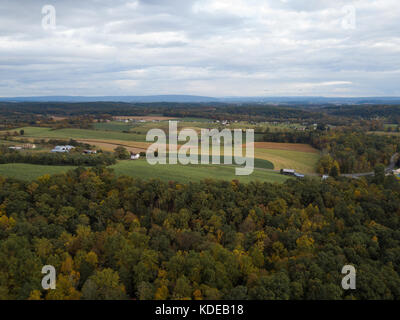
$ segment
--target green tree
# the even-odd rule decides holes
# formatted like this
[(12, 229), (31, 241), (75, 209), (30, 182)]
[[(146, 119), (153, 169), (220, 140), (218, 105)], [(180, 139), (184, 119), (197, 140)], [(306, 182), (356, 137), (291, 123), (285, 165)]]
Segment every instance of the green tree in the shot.
[(118, 146), (118, 147), (114, 149), (114, 151), (116, 155), (117, 158), (122, 160), (131, 158), (130, 157), (130, 153), (127, 150), (127, 149), (121, 146)]
[(383, 164), (379, 164), (375, 166), (374, 171), (375, 178), (374, 181), (378, 184), (383, 184), (385, 180), (385, 166)]
[(90, 300), (120, 300), (126, 298), (125, 288), (120, 282), (119, 274), (111, 269), (105, 269), (101, 271), (96, 271), (95, 274), (88, 278), (84, 285), (82, 289), (83, 299)]

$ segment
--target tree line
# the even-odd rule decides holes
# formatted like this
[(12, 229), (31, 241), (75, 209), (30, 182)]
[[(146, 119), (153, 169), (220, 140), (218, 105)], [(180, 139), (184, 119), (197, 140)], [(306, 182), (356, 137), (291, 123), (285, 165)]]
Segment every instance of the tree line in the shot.
[(15, 163), (23, 163), (45, 165), (75, 166), (94, 166), (103, 165), (108, 166), (116, 163), (116, 159), (113, 154), (103, 153), (92, 155), (85, 155), (78, 153), (51, 153), (43, 152), (33, 153), (31, 152), (27, 153), (14, 151), (10, 151), (6, 148), (2, 147), (0, 151), (0, 164)]

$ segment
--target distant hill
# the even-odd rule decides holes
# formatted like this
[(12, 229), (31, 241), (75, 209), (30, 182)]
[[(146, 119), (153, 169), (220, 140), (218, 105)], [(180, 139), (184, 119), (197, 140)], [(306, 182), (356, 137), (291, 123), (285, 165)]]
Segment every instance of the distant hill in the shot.
[(95, 97), (75, 96), (49, 96), (27, 97), (20, 97), (0, 98), (0, 102), (112, 102), (141, 103), (164, 102), (198, 103), (217, 102), (219, 101), (219, 99), (210, 97), (199, 96), (185, 95), (155, 95), (153, 96), (99, 96)]
[(181, 103), (210, 103), (214, 102), (225, 103), (245, 103), (268, 104), (284, 104), (288, 105), (301, 104), (305, 105), (326, 104), (400, 104), (400, 97), (356, 97), (352, 98), (334, 97), (250, 97), (225, 97), (219, 98), (203, 96), (185, 95), (154, 95), (150, 96), (99, 96), (95, 97), (77, 96), (49, 96), (27, 97), (12, 97), (0, 98), (0, 102), (88, 102), (115, 102), (138, 103), (172, 102)]

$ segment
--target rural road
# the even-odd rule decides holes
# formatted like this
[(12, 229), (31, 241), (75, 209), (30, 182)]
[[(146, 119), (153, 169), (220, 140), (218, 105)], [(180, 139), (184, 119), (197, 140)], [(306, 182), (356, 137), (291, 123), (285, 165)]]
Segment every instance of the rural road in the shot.
[[(385, 173), (388, 174), (392, 172), (394, 170), (395, 166), (400, 154), (398, 153), (396, 153), (391, 157), (389, 166), (385, 169)], [(374, 174), (374, 172), (366, 172), (368, 173), (364, 173), (346, 174), (341, 174), (341, 176), (353, 178), (357, 179), (364, 176), (373, 176)]]

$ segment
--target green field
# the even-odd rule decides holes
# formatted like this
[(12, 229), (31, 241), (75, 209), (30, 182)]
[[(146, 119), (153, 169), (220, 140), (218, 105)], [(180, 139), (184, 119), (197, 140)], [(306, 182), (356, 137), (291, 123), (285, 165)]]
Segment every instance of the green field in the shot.
[(208, 178), (220, 180), (232, 180), (236, 179), (242, 182), (246, 183), (257, 180), (261, 181), (282, 183), (288, 179), (286, 177), (274, 172), (256, 168), (252, 175), (248, 176), (235, 176), (235, 168), (232, 166), (220, 165), (189, 165), (185, 166), (181, 165), (157, 165), (153, 166), (148, 164), (146, 160), (140, 160), (138, 161), (121, 161), (112, 167), (118, 175), (124, 175), (146, 179), (153, 178), (157, 178), (166, 181), (177, 181), (182, 182), (199, 181)]
[[(274, 168), (274, 164), (268, 160), (255, 158), (254, 161), (254, 167), (257, 168), (262, 169), (266, 169), (273, 170)], [(224, 156), (222, 155), (223, 153), (221, 150), (220, 160), (220, 164), (224, 164), (225, 162)], [(208, 158), (209, 164), (212, 164), (213, 160), (213, 156), (211, 155), (210, 154)], [(232, 159), (233, 165), (236, 165), (234, 156)], [(198, 156), (198, 162), (201, 163), (201, 156)], [(241, 156), (239, 161), (243, 161), (244, 160)], [(167, 156), (167, 160), (170, 155), (169, 153)], [(176, 158), (176, 153), (175, 156)]]
[[(220, 180), (231, 180), (236, 179), (245, 183), (257, 180), (261, 181), (282, 183), (288, 178), (274, 172), (263, 169), (256, 169), (251, 176), (236, 176), (235, 171), (233, 166), (219, 165), (190, 165), (186, 166), (180, 165), (158, 165), (152, 166), (143, 159), (138, 161), (121, 161), (115, 165), (109, 167), (114, 169), (117, 175), (124, 175), (146, 179), (156, 178), (166, 181), (176, 181), (184, 183), (192, 181), (198, 181), (209, 178)], [(27, 181), (33, 180), (45, 174), (51, 174), (64, 173), (77, 167), (67, 166), (50, 166), (26, 164), (0, 164), (0, 175)]]
[(145, 142), (146, 135), (126, 133), (115, 131), (103, 131), (97, 130), (79, 129), (75, 129), (71, 128), (65, 129), (54, 130), (50, 128), (36, 127), (25, 127), (23, 128), (15, 129), (18, 131), (22, 129), (25, 131), (24, 137), (39, 138), (62, 139), (87, 139), (110, 140), (133, 141), (138, 141)]
[(118, 131), (116, 132), (128, 131), (132, 128), (132, 124), (128, 124), (123, 122), (113, 121), (111, 122), (105, 122), (95, 123), (94, 122), (93, 127), (95, 130), (106, 131)]
[(59, 173), (64, 173), (72, 169), (74, 169), (77, 167), (69, 166), (51, 166), (41, 165), (25, 164), (15, 163), (17, 164), (11, 163), (13, 164), (0, 164), (0, 175), (21, 180), (29, 181), (37, 179), (37, 178), (46, 174), (50, 174), (51, 175)]

